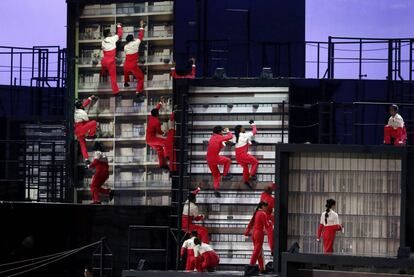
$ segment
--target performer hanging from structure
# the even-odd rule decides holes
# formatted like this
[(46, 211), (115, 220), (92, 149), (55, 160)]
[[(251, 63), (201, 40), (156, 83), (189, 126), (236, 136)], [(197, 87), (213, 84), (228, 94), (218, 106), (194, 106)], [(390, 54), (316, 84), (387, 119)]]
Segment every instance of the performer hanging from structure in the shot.
[[(174, 150), (174, 146), (175, 128), (175, 111), (173, 111), (172, 110), (168, 123), (168, 131), (166, 141), (166, 145), (165, 145), (167, 156), (169, 160), (169, 169), (171, 173), (175, 171), (176, 171), (176, 163), (175, 165), (176, 159), (176, 154)], [(177, 108), (175, 107), (174, 106), (174, 110)]]
[(196, 230), (192, 230), (194, 231), (191, 231), (191, 237), (185, 241), (184, 242), (181, 249), (181, 256), (182, 258), (186, 255), (185, 271), (194, 271), (195, 267), (195, 263), (194, 250), (195, 245), (194, 241), (198, 236), (198, 234)]
[(195, 58), (192, 58), (188, 60), (186, 66), (184, 70), (176, 70), (175, 66), (175, 62), (173, 62), (174, 67), (172, 68), (171, 69), (171, 76), (175, 79), (186, 79), (184, 78), (190, 79), (194, 79), (196, 76), (196, 71)]
[(196, 204), (196, 194), (202, 189), (198, 188), (193, 191), (188, 195), (188, 199), (185, 203), (183, 207), (182, 220), (182, 231), (188, 232), (197, 231), (201, 240), (206, 243), (210, 242), (208, 236), (208, 231), (205, 227), (193, 224), (193, 221), (199, 221), (204, 219), (204, 215), (199, 214), (198, 208)]
[(101, 61), (101, 77), (107, 70), (110, 77), (112, 90), (114, 95), (117, 96), (119, 95), (119, 88), (117, 83), (116, 72), (116, 45), (117, 41), (121, 39), (123, 32), (122, 27), (120, 23), (117, 24), (117, 35), (112, 35), (109, 29), (104, 30), (104, 39), (102, 42), (103, 57)]
[[(246, 132), (244, 127), (238, 124), (235, 128), (235, 135), (236, 139), (235, 152), (236, 160), (243, 169), (243, 178), (245, 185), (251, 189), (253, 188), (249, 181), (256, 181), (257, 179), (256, 174), (259, 162), (255, 157), (248, 153), (249, 146), (251, 142), (252, 137), (256, 135), (257, 131), (256, 125), (252, 119), (249, 122), (252, 128), (252, 132)], [(249, 170), (249, 165), (251, 165), (250, 173)]]
[(195, 258), (196, 268), (198, 272), (203, 272), (207, 271), (211, 272), (215, 270), (219, 263), (219, 257), (210, 245), (201, 241), (199, 238), (195, 238), (194, 241), (195, 245), (194, 250), (194, 254)]
[(138, 63), (139, 53), (139, 47), (144, 37), (144, 21), (140, 19), (140, 27), (138, 33), (138, 38), (134, 41), (134, 36), (130, 33), (126, 38), (127, 43), (124, 47), (125, 54), (126, 56), (124, 64), (124, 87), (129, 87), (129, 74), (132, 73), (137, 80), (136, 95), (137, 102), (143, 102), (145, 97), (144, 91), (144, 75), (142, 71), (139, 67), (137, 63)]
[(250, 261), (250, 265), (255, 265), (258, 261), (260, 271), (264, 274), (265, 269), (264, 265), (265, 265), (263, 250), (264, 237), (265, 233), (269, 226), (268, 218), (266, 212), (268, 207), (268, 203), (261, 201), (256, 208), (255, 212), (246, 229), (244, 235), (248, 236), (252, 235), (252, 240), (254, 245), (254, 249)]
[(88, 165), (90, 164), (85, 138), (86, 135), (88, 139), (94, 139), (96, 131), (97, 123), (95, 120), (89, 120), (87, 112), (83, 109), (89, 105), (90, 105), (91, 101), (98, 98), (93, 95), (84, 101), (78, 100), (75, 103), (74, 119), (75, 125), (74, 124), (75, 131), (75, 135), (79, 143), (81, 151), (85, 164)]
[(261, 195), (260, 200), (260, 201), (265, 202), (268, 204), (266, 211), (267, 217), (269, 224), (267, 230), (268, 241), (271, 252), (273, 256), (273, 242), (274, 222), (274, 209), (275, 205), (274, 198), (271, 193), (276, 189), (276, 184), (274, 183), (270, 183), (272, 184), (267, 185)]
[(95, 169), (95, 173), (92, 178), (91, 184), (92, 204), (101, 204), (100, 198), (100, 194), (109, 195), (109, 201), (112, 201), (114, 196), (114, 190), (106, 188), (102, 188), (102, 187), (109, 177), (109, 169), (108, 160), (104, 152), (104, 148), (100, 143), (96, 142), (95, 145), (95, 156), (93, 162), (87, 167), (90, 169)]
[(394, 145), (397, 146), (402, 146), (406, 144), (407, 135), (405, 127), (403, 118), (401, 116), (398, 112), (399, 109), (397, 105), (393, 104), (389, 108), (390, 117), (386, 126), (385, 124), (384, 131), (384, 144), (391, 144), (391, 138), (395, 139), (394, 140)]
[[(214, 193), (216, 197), (221, 197), (219, 191), (221, 175), (218, 165), (224, 165), (223, 176), (223, 180), (230, 180), (233, 176), (229, 172), (230, 167), (231, 163), (231, 159), (227, 157), (218, 155), (224, 146), (224, 142), (231, 140), (234, 137), (227, 127), (223, 130), (223, 126), (215, 126), (213, 129), (213, 134), (209, 141), (206, 158), (208, 165), (213, 176), (214, 186)], [(227, 135), (223, 136), (223, 131), (227, 133)]]
[(146, 141), (149, 146), (157, 151), (159, 164), (160, 168), (165, 169), (170, 169), (166, 164), (165, 153), (165, 146), (167, 141), (166, 138), (160, 137), (165, 133), (161, 129), (161, 123), (159, 120), (159, 111), (164, 103), (165, 99), (161, 97), (160, 101), (155, 108), (151, 110), (151, 114), (148, 118), (148, 123), (146, 131)]
[(317, 241), (319, 242), (322, 235), (323, 241), (323, 248), (324, 253), (333, 253), (333, 246), (337, 230), (338, 231), (343, 230), (343, 226), (339, 224), (338, 214), (334, 211), (336, 203), (335, 199), (328, 199), (326, 202), (326, 211), (323, 212), (321, 216), (320, 223), (317, 233)]

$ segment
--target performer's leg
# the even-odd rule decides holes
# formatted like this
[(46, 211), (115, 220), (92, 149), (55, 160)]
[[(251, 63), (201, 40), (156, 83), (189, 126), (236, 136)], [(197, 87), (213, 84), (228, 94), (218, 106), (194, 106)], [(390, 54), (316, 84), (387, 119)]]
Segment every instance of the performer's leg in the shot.
[(84, 136), (78, 136), (77, 139), (79, 142), (79, 144), (84, 161), (85, 159), (86, 161), (89, 157), (89, 155), (87, 149), (85, 138)]
[(112, 90), (114, 94), (118, 94), (119, 92), (119, 88), (117, 83), (116, 72), (116, 66), (115, 62), (116, 61), (112, 62), (108, 65), (108, 69), (110, 77)]
[(144, 75), (142, 71), (138, 66), (139, 65), (134, 65), (136, 66), (132, 68), (132, 72), (136, 79), (137, 79), (137, 83), (136, 92), (141, 93), (143, 92), (144, 86)]
[(192, 225), (191, 227), (191, 231), (196, 230), (200, 239), (203, 243), (209, 243), (208, 229), (205, 227), (197, 225)]
[(228, 158), (224, 156), (219, 156), (218, 160), (218, 164), (220, 164), (224, 165), (223, 174), (223, 176), (226, 176), (228, 174), (231, 164), (231, 159)]
[(208, 163), (208, 165), (212, 174), (213, 178), (213, 185), (215, 190), (217, 190), (221, 187), (220, 186), (221, 175), (217, 164), (213, 163)]
[(261, 254), (264, 238), (264, 234), (260, 232), (253, 232), (253, 236), (252, 236), (254, 247), (253, 253), (251, 258), (250, 261), (250, 265), (255, 265), (257, 260), (258, 260), (260, 254)]
[(240, 157), (237, 161), (242, 168), (243, 170), (243, 174), (242, 174), (244, 182), (249, 182), (250, 178), (249, 167), (248, 168), (248, 163), (247, 163), (241, 158)]

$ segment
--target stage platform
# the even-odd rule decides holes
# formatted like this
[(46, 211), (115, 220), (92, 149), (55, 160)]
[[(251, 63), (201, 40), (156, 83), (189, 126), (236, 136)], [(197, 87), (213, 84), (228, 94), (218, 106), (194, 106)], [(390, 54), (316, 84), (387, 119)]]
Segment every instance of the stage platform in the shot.
[[(126, 270), (122, 270), (122, 277), (182, 277), (195, 276), (193, 277), (202, 276), (225, 277), (244, 276), (244, 272), (238, 271), (228, 271), (206, 272), (197, 272), (175, 271), (146, 271)], [(278, 275), (271, 274), (259, 275), (262, 276), (266, 276), (273, 277)]]

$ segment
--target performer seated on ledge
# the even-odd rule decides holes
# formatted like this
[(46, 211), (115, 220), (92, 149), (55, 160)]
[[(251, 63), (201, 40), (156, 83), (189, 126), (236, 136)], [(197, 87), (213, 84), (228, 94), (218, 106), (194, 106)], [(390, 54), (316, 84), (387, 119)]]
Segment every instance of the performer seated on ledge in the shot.
[(391, 140), (393, 137), (394, 141), (394, 145), (397, 146), (404, 146), (406, 143), (407, 136), (403, 118), (401, 116), (398, 112), (399, 109), (397, 105), (393, 104), (389, 108), (390, 117), (386, 126), (385, 124), (384, 131), (384, 144), (386, 144), (390, 145), (391, 144)]

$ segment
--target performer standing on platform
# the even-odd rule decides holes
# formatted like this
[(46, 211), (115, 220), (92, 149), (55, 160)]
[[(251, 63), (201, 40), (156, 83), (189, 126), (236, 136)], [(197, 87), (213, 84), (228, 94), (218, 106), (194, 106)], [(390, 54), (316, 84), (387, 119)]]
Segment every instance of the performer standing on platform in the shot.
[(321, 235), (323, 239), (323, 243), (324, 253), (333, 253), (333, 246), (337, 230), (338, 231), (343, 230), (343, 226), (339, 224), (338, 214), (334, 211), (336, 203), (335, 199), (328, 199), (326, 202), (326, 211), (323, 212), (321, 216), (320, 223), (317, 233), (317, 240), (319, 243)]
[[(250, 265), (255, 265), (258, 261), (260, 271), (263, 273), (265, 270), (265, 266), (264, 268), (265, 263), (264, 259), (263, 250), (264, 236), (266, 231), (269, 227), (268, 217), (266, 213), (268, 207), (267, 203), (262, 201), (258, 205), (253, 216), (248, 225), (245, 231), (244, 235), (248, 236), (252, 235), (252, 239), (254, 246), (253, 254), (250, 260)], [(253, 228), (253, 233), (251, 233)]]
[[(252, 119), (249, 122), (252, 128), (252, 132), (248, 132), (240, 125), (235, 126), (235, 135), (236, 139), (235, 152), (236, 160), (243, 169), (243, 179), (245, 184), (252, 190), (252, 186), (249, 181), (256, 181), (257, 179), (256, 174), (259, 162), (256, 158), (248, 153), (249, 146), (251, 143), (251, 138), (256, 135), (257, 131), (256, 125)], [(251, 165), (250, 173), (249, 171), (249, 165)]]
[(274, 213), (275, 201), (273, 195), (272, 197), (272, 192), (276, 189), (276, 185), (277, 184), (274, 183), (267, 185), (264, 191), (261, 195), (260, 200), (260, 201), (265, 202), (268, 204), (266, 211), (267, 217), (269, 224), (267, 230), (266, 228), (270, 250), (273, 256), (273, 242), (274, 222)]
[(175, 79), (194, 79), (196, 76), (196, 71), (195, 58), (192, 58), (188, 60), (187, 63), (185, 70), (176, 70), (175, 66), (175, 62), (173, 63), (174, 67), (172, 68), (171, 69), (171, 76)]
[(195, 245), (194, 241), (198, 236), (197, 230), (193, 230), (191, 233), (191, 237), (183, 243), (181, 250), (181, 257), (183, 258), (186, 253), (186, 263), (185, 270), (188, 271), (194, 271), (195, 267), (195, 263), (194, 250)]
[(166, 151), (169, 161), (169, 169), (171, 173), (175, 171), (176, 171), (176, 163), (175, 165), (176, 159), (176, 154), (174, 150), (174, 146), (175, 128), (175, 111), (172, 111), (170, 118), (168, 122), (168, 131), (166, 141), (166, 146), (165, 144)]
[(161, 97), (160, 101), (155, 108), (151, 110), (151, 114), (148, 118), (148, 123), (146, 131), (146, 141), (149, 146), (157, 151), (159, 164), (160, 168), (165, 169), (169, 169), (166, 164), (165, 155), (165, 147), (167, 140), (161, 136), (165, 133), (161, 129), (161, 123), (159, 120), (159, 111), (164, 103), (164, 99), (165, 98)]
[[(223, 180), (230, 180), (233, 176), (228, 173), (230, 168), (231, 163), (231, 159), (227, 157), (218, 155), (223, 147), (225, 142), (230, 140), (234, 137), (227, 127), (223, 130), (223, 126), (215, 126), (213, 129), (213, 134), (209, 141), (206, 158), (208, 165), (213, 176), (214, 186), (214, 193), (216, 197), (220, 197), (219, 189), (220, 185), (221, 174), (218, 165), (224, 165), (223, 176)], [(227, 135), (223, 136), (223, 131), (227, 133)]]
[(123, 32), (122, 27), (120, 23), (117, 24), (117, 35), (112, 35), (109, 29), (104, 30), (104, 39), (102, 42), (103, 58), (101, 61), (101, 77), (107, 70), (110, 77), (112, 90), (114, 95), (117, 96), (119, 95), (119, 88), (117, 83), (116, 72), (116, 43), (122, 38)]
[(86, 144), (85, 137), (87, 134), (89, 139), (94, 139), (96, 131), (97, 123), (95, 120), (89, 120), (88, 113), (84, 110), (89, 104), (90, 106), (91, 101), (97, 99), (97, 97), (93, 95), (84, 101), (78, 100), (75, 102), (74, 121), (75, 135), (79, 143), (81, 151), (85, 164), (88, 165), (90, 164), (89, 157)]
[(195, 238), (194, 241), (195, 245), (194, 249), (194, 253), (196, 264), (196, 268), (198, 272), (203, 272), (207, 271), (211, 272), (215, 270), (215, 269), (218, 265), (220, 260), (218, 256), (210, 245), (201, 241), (199, 238)]
[(109, 189), (105, 188), (102, 188), (102, 185), (108, 180), (109, 176), (109, 170), (108, 159), (104, 153), (104, 149), (100, 143), (95, 143), (95, 156), (93, 162), (87, 167), (90, 169), (95, 169), (95, 173), (92, 178), (91, 184), (92, 204), (101, 204), (100, 198), (100, 194), (109, 195), (109, 201), (112, 201), (114, 194), (114, 190)]
[(384, 128), (384, 144), (391, 144), (391, 138), (394, 138), (394, 145), (397, 146), (402, 146), (406, 144), (407, 135), (405, 127), (403, 118), (401, 116), (398, 112), (399, 109), (397, 105), (393, 104), (389, 108), (390, 117), (388, 121), (388, 123)]
[(187, 232), (197, 231), (202, 242), (208, 243), (209, 241), (208, 235), (208, 231), (205, 227), (193, 224), (193, 220), (199, 221), (204, 219), (204, 215), (199, 214), (198, 208), (196, 204), (196, 194), (201, 190), (199, 187), (188, 195), (188, 199), (185, 203), (183, 208), (182, 219), (182, 231)]
[(124, 87), (129, 87), (129, 74), (132, 73), (137, 80), (136, 95), (138, 102), (143, 102), (145, 97), (143, 92), (144, 88), (144, 75), (142, 71), (139, 67), (137, 63), (138, 63), (139, 53), (138, 54), (140, 44), (144, 37), (144, 21), (140, 19), (140, 27), (138, 33), (138, 38), (134, 41), (134, 36), (130, 33), (126, 38), (127, 43), (124, 47), (124, 51), (126, 56), (124, 64)]

